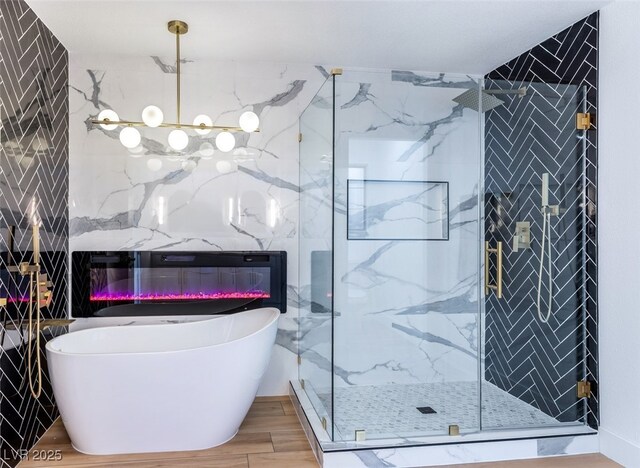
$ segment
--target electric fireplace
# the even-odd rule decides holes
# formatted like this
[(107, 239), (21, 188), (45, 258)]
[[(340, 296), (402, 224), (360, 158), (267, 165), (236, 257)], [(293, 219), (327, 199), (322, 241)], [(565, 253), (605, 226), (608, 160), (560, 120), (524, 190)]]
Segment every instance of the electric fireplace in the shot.
[(72, 283), (73, 317), (109, 316), (172, 315), (194, 315), (237, 312), (262, 307), (277, 307), (282, 313), (286, 312), (286, 252), (184, 252), (134, 251), (94, 252), (82, 251), (72, 253)]

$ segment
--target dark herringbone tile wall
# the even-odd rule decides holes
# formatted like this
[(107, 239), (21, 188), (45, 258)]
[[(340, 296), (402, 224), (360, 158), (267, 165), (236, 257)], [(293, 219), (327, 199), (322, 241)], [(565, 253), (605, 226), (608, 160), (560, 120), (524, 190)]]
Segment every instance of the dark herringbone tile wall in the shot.
[[(23, 0), (9, 1), (0, 0), (0, 171), (0, 297), (10, 298), (7, 309), (1, 311), (0, 384), (0, 466), (15, 466), (23, 450), (28, 450), (52, 423), (57, 413), (43, 358), (45, 376), (42, 396), (37, 400), (31, 397), (26, 379), (26, 346), (17, 331), (8, 328), (21, 328), (26, 322), (26, 304), (23, 300), (26, 293), (26, 282), (18, 275), (7, 272), (6, 265), (31, 260), (31, 232), (27, 215), (30, 204), (35, 203), (42, 222), (41, 243), (43, 268), (53, 281), (54, 301), (51, 307), (43, 310), (44, 318), (62, 318), (67, 316), (68, 204), (68, 58), (66, 50)], [(9, 226), (16, 226), (14, 251), (9, 252), (8, 233)], [(51, 335), (46, 332), (42, 346)]]
[[(575, 130), (575, 114), (584, 110), (597, 115), (597, 57), (598, 17), (595, 13), (488, 74), (485, 82), (487, 88), (506, 89), (528, 88), (527, 96), (499, 95), (506, 104), (487, 112), (485, 123), (486, 192), (485, 207), (486, 239), (492, 244), (502, 240), (504, 248), (504, 298), (499, 300), (492, 293), (486, 299), (486, 347), (485, 376), (487, 380), (561, 421), (574, 421), (585, 418), (593, 426), (597, 426), (597, 338), (596, 225), (597, 127), (586, 132)], [(542, 231), (541, 198), (541, 174), (550, 173), (549, 203), (560, 205), (560, 216), (552, 218), (553, 298), (551, 319), (547, 325), (538, 320), (536, 305)], [(514, 253), (512, 245), (516, 221), (531, 221), (532, 248)], [(594, 396), (587, 401), (577, 398), (576, 382), (585, 378), (593, 382)], [(546, 311), (548, 294), (546, 286), (548, 272), (545, 259), (542, 293), (542, 308)], [(490, 276), (493, 282), (495, 267), (492, 263)]]

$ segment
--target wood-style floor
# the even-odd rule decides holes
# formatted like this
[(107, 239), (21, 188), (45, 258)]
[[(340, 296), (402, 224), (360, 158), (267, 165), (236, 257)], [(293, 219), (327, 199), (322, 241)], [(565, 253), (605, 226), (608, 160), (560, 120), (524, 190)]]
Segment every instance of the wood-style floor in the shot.
[(60, 419), (56, 421), (35, 446), (33, 450), (61, 450), (62, 460), (49, 462), (23, 461), (17, 466), (21, 468), (36, 467), (42, 468), (46, 467), (57, 468), (67, 467), (80, 468), (132, 467), (139, 468), (181, 467), (198, 468), (248, 468), (317, 468), (318, 466), (288, 396), (280, 397), (258, 397), (252, 406), (236, 437), (226, 444), (208, 450), (181, 452), (171, 452), (97, 456), (85, 455), (74, 450)]
[[(74, 450), (62, 423), (59, 418), (39, 441), (31, 452), (45, 450), (61, 450), (62, 460), (49, 462), (25, 460), (18, 464), (19, 468), (37, 467), (42, 468), (105, 468), (109, 467), (140, 468), (171, 468), (175, 467), (210, 468), (319, 468), (298, 420), (292, 404), (287, 396), (280, 397), (258, 397), (252, 406), (236, 437), (231, 441), (221, 446), (201, 451), (152, 453), (100, 456), (85, 455)], [(485, 468), (489, 467), (502, 468), (581, 468), (586, 466), (590, 468), (611, 468), (620, 466), (600, 454), (492, 463), (460, 465), (452, 465), (448, 468)]]

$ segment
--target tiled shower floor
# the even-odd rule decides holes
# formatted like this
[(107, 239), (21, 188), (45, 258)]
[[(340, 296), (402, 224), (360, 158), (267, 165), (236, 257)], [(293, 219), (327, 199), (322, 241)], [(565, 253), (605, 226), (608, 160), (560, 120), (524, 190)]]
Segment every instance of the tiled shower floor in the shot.
[[(447, 434), (449, 425), (459, 425), (461, 432), (477, 431), (479, 427), (478, 402), (478, 387), (476, 382), (444, 382), (440, 383), (410, 384), (399, 384), (379, 386), (336, 387), (334, 416), (337, 429), (346, 440), (353, 440), (355, 430), (365, 429), (368, 438), (406, 437), (435, 434)], [(482, 382), (482, 421), (483, 429), (500, 429), (547, 426), (560, 424), (557, 420), (489, 383)], [(327, 409), (330, 402), (330, 394), (321, 392), (318, 396)], [(416, 407), (432, 407), (435, 414), (422, 414)]]

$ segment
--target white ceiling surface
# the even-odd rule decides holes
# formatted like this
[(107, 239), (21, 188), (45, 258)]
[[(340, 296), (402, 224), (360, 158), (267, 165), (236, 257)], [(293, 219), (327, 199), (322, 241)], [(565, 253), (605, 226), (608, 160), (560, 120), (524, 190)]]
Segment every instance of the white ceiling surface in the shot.
[(166, 21), (180, 18), (189, 23), (189, 32), (182, 43), (183, 57), (245, 62), (258, 61), (323, 64), (334, 66), (457, 72), (473, 74), (484, 74), (610, 2), (586, 0), (422, 1), (270, 1), (193, 1), (43, 0), (26, 1), (71, 53), (105, 53), (172, 56), (174, 52), (174, 40), (166, 30)]

